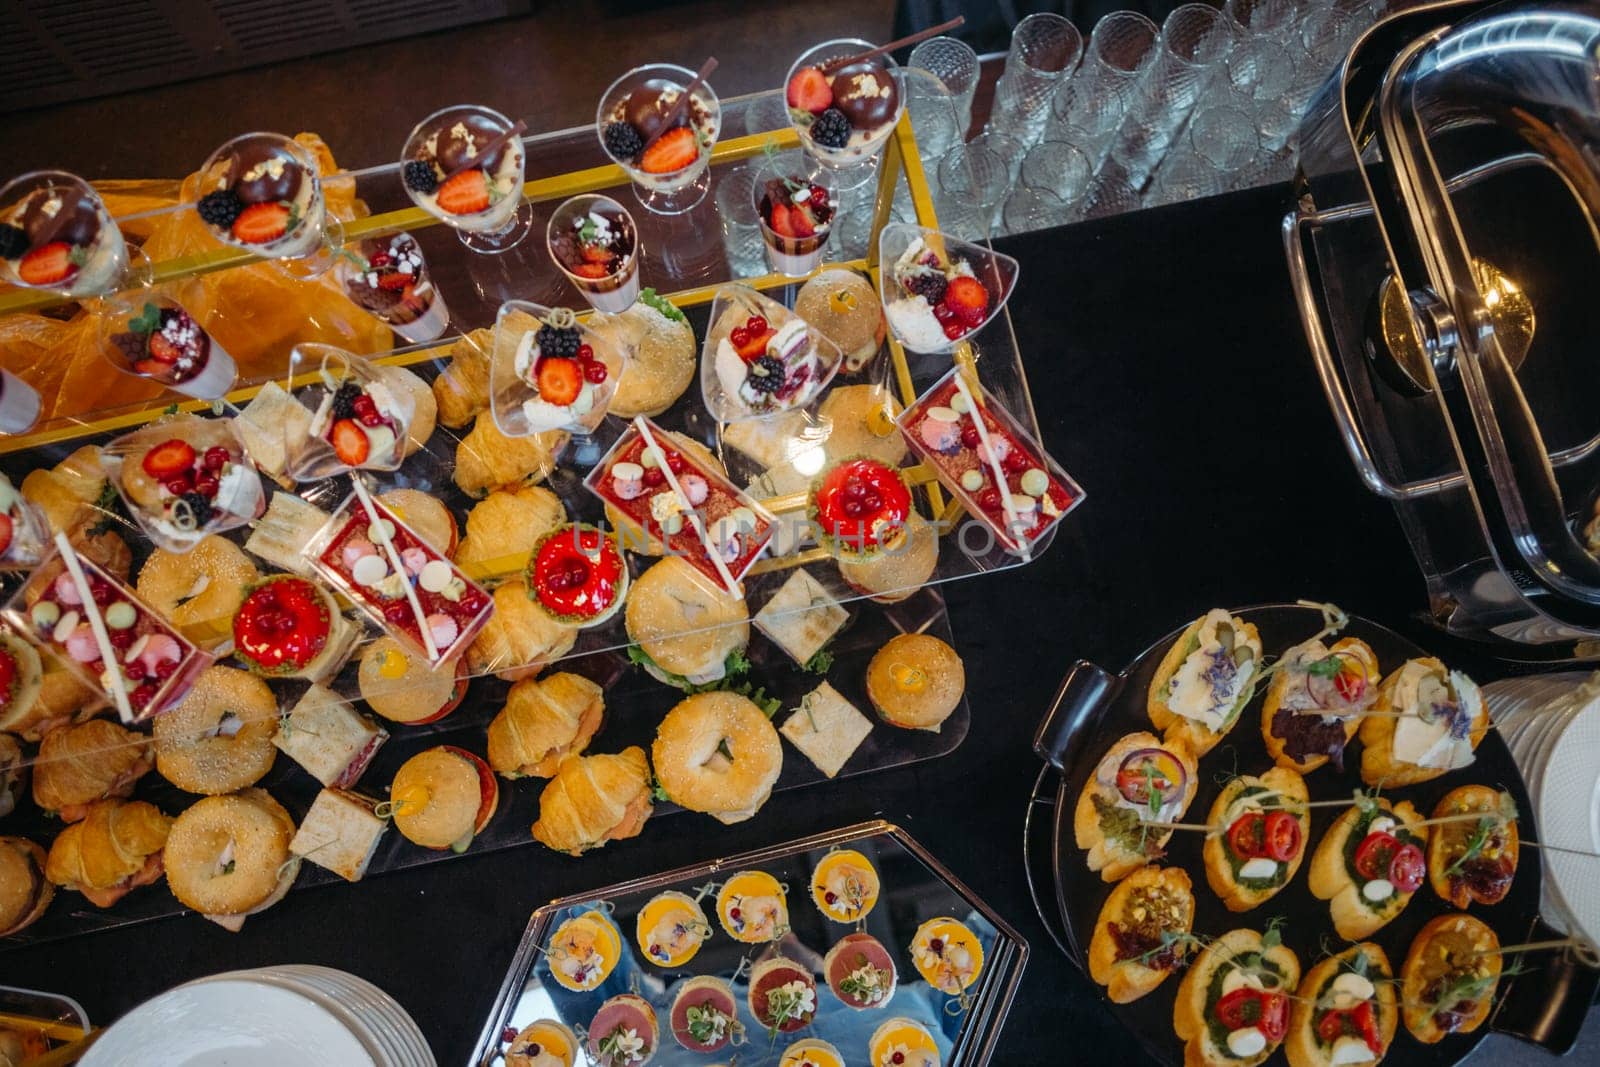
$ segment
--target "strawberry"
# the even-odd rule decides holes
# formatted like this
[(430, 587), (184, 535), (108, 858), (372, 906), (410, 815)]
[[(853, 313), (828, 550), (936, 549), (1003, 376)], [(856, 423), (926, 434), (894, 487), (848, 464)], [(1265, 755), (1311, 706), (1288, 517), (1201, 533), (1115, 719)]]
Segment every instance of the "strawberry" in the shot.
[(250, 205), (242, 211), (232, 224), (231, 233), (236, 240), (249, 244), (264, 244), (281, 238), (287, 230), (291, 210), (286, 205), (276, 202), (265, 202)]
[(584, 261), (591, 263), (607, 263), (612, 259), (613, 253), (606, 247), (602, 245), (584, 245), (581, 250)]
[(389, 291), (403, 291), (413, 280), (415, 276), (396, 272), (380, 275), (378, 282), (378, 288)]
[(605, 279), (610, 273), (604, 264), (592, 262), (585, 262), (577, 265), (571, 269), (572, 273), (580, 277), (595, 279)]
[(792, 224), (790, 209), (785, 205), (774, 202), (771, 206), (771, 217), (769, 221), (769, 225), (773, 232), (783, 237), (792, 238), (798, 236)]
[(155, 360), (165, 364), (173, 364), (179, 359), (181, 354), (178, 348), (164, 335), (160, 333), (152, 333), (149, 338), (148, 345), (149, 355)]
[(737, 354), (747, 362), (755, 359), (765, 354), (768, 342), (777, 332), (769, 329), (751, 333), (745, 344), (736, 347)]
[(806, 111), (812, 114), (820, 114), (833, 104), (833, 94), (829, 80), (819, 68), (805, 67), (797, 71), (789, 81), (786, 92), (786, 100), (789, 107)]
[(331, 443), (339, 460), (348, 466), (358, 466), (367, 459), (370, 449), (370, 441), (365, 432), (355, 419), (341, 419), (333, 424), (331, 431)]
[(470, 169), (459, 172), (444, 182), (436, 192), (436, 201), (441, 210), (453, 215), (473, 214), (487, 209), (490, 203), (487, 177), (481, 169)]
[(0, 512), (0, 557), (8, 550), (12, 542), (14, 530), (13, 521), (8, 514)]
[(23, 256), (17, 268), (18, 277), (27, 285), (38, 286), (51, 285), (62, 281), (76, 273), (78, 266), (71, 261), (72, 247), (67, 242), (56, 241), (34, 249)]
[(789, 222), (795, 236), (801, 238), (813, 236), (815, 232), (815, 220), (808, 206), (803, 204), (791, 206), (789, 213)]
[(640, 157), (638, 167), (642, 172), (654, 174), (666, 174), (680, 170), (694, 163), (699, 154), (699, 146), (694, 132), (687, 127), (676, 127), (661, 135), (659, 139), (645, 149)]
[(985, 317), (989, 304), (989, 295), (983, 284), (974, 278), (964, 276), (958, 276), (949, 281), (943, 301), (956, 315), (958, 319), (972, 327), (979, 325)]
[(171, 365), (158, 360), (148, 359), (135, 362), (132, 368), (135, 373), (145, 375), (161, 377), (171, 373)]
[(583, 375), (576, 360), (563, 357), (546, 357), (539, 361), (536, 371), (536, 386), (541, 398), (551, 404), (559, 406), (569, 405), (577, 399), (583, 384)]
[(187, 473), (193, 466), (196, 456), (194, 448), (185, 441), (178, 439), (171, 439), (152, 448), (145, 454), (141, 465), (145, 473), (157, 481), (165, 482), (180, 473)]

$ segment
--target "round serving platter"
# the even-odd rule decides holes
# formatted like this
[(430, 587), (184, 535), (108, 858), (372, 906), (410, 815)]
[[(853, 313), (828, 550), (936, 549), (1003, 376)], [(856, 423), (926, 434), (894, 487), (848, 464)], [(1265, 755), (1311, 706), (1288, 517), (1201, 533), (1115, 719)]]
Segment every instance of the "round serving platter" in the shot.
[[(1154, 731), (1146, 710), (1148, 687), (1165, 653), (1187, 626), (1186, 622), (1150, 646), (1117, 676), (1080, 661), (1066, 677), (1036, 736), (1035, 749), (1046, 761), (1029, 808), (1025, 852), (1035, 907), (1060, 948), (1080, 967), (1102, 906), (1114, 886), (1089, 869), (1073, 835), (1073, 811), (1080, 791), (1106, 749), (1120, 736), (1140, 730)], [(1465, 1059), (1491, 1030), (1509, 1033), (1559, 1052), (1570, 1046), (1592, 997), (1600, 973), (1547, 953), (1523, 956), (1526, 976), (1502, 982), (1490, 1021), (1474, 1033), (1450, 1035), (1436, 1045), (1422, 1045), (1401, 1025), (1383, 1062), (1387, 1064), (1450, 1064)], [(1185, 869), (1195, 885), (1194, 934), (1210, 938), (1238, 928), (1260, 929), (1280, 917), (1283, 942), (1297, 953), (1303, 970), (1349, 945), (1333, 928), (1328, 902), (1314, 897), (1307, 886), (1308, 861), (1281, 892), (1250, 912), (1230, 913), (1207, 883), (1202, 860), (1203, 833), (1175, 831), (1161, 865)], [(1393, 801), (1409, 800), (1425, 818), (1445, 793), (1469, 782), (1507, 790), (1517, 803), (1522, 837), (1539, 840), (1528, 792), (1504, 741), (1493, 728), (1477, 748), (1473, 764), (1420, 785), (1384, 791)], [(1203, 822), (1224, 781), (1235, 774), (1261, 774), (1274, 765), (1259, 730), (1264, 684), (1224, 740), (1199, 761), (1199, 785), (1184, 821)], [(1509, 895), (1496, 906), (1473, 905), (1469, 912), (1491, 926), (1504, 946), (1557, 935), (1539, 921), (1541, 870), (1538, 850), (1524, 848)], [(1109, 1008), (1154, 1059), (1165, 1064), (1182, 1064), (1185, 1047), (1173, 1031), (1173, 1004), (1181, 975), (1172, 975), (1143, 999)], [(1262, 605), (1233, 610), (1234, 615), (1257, 626), (1269, 662), (1292, 646), (1317, 634), (1324, 621), (1319, 609), (1295, 605)], [(1397, 973), (1416, 934), (1428, 920), (1454, 910), (1425, 884), (1399, 916), (1368, 939), (1382, 946)], [(1354, 616), (1340, 635), (1362, 639), (1375, 650), (1384, 676), (1425, 651), (1390, 629)], [(1359, 773), (1360, 737), (1346, 747), (1343, 770), (1330, 763), (1305, 777), (1312, 801), (1347, 799), (1363, 785)], [(1343, 807), (1310, 808), (1311, 830), (1305, 849), (1314, 850)], [(1269, 1062), (1286, 1062), (1280, 1049)]]

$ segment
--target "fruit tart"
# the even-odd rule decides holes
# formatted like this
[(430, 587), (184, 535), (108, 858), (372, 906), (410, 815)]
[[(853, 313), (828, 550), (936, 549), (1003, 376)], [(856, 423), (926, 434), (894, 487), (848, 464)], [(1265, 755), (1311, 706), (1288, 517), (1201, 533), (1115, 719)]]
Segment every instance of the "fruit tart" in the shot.
[(630, 581), (627, 565), (614, 539), (602, 530), (582, 523), (559, 528), (542, 538), (530, 559), (527, 577), (529, 587), (540, 605), (558, 622), (585, 628), (601, 624), (613, 616), (622, 606)]
[(829, 384), (843, 361), (838, 347), (787, 308), (747, 287), (733, 284), (718, 290), (703, 348), (701, 372), (702, 395), (707, 408), (722, 422), (771, 417), (807, 405)]
[(361, 631), (344, 618), (330, 593), (308, 579), (289, 575), (270, 575), (246, 594), (233, 619), (234, 654), (247, 668), (265, 677), (298, 678), (320, 683), (334, 675), (345, 662)]
[(852, 562), (864, 562), (885, 551), (895, 550), (903, 543), (912, 511), (910, 491), (897, 469), (871, 458), (858, 457), (837, 464), (824, 473), (811, 489), (810, 518), (816, 525), (822, 543), (837, 558)]
[(449, 310), (434, 283), (419, 245), (412, 235), (402, 232), (380, 237), (362, 239), (342, 249), (336, 264), (336, 273), (346, 294), (351, 301), (387, 325), (406, 342), (413, 344), (434, 340), (443, 335), (450, 323)]
[(519, 124), (489, 108), (470, 104), (443, 108), (420, 121), (406, 140), (401, 159), (402, 181), (413, 202), (452, 227), (468, 233), (498, 233), (512, 226), (520, 204), (525, 162)]
[(904, 109), (900, 69), (888, 54), (857, 58), (874, 50), (872, 43), (857, 39), (842, 39), (823, 43), (805, 51), (793, 65), (786, 80), (785, 98), (791, 122), (807, 152), (829, 166), (841, 167), (863, 163), (878, 154)]
[(182, 554), (197, 545), (205, 536), (235, 529), (261, 516), (266, 506), (261, 478), (231, 420), (186, 416), (159, 422), (113, 440), (101, 452), (101, 463), (129, 512), (160, 548)]
[(201, 168), (196, 212), (216, 239), (265, 257), (296, 258), (311, 255), (321, 244), (325, 218), (325, 207), (317, 164), (309, 149), (295, 141), (274, 133), (253, 133), (234, 138), (216, 150)]
[(1015, 285), (1019, 265), (1014, 259), (929, 229), (906, 223), (889, 223), (879, 237), (879, 260), (888, 266), (880, 275), (880, 292), (889, 326), (905, 348), (918, 353), (950, 352), (963, 339), (983, 328), (1002, 309)]
[(128, 373), (153, 380), (177, 392), (200, 399), (219, 399), (233, 387), (237, 366), (228, 352), (179, 304), (163, 296), (152, 294), (118, 309), (105, 320), (106, 353), (116, 367)]
[(313, 412), (304, 434), (293, 434), (288, 444), (288, 475), (297, 481), (313, 481), (351, 470), (396, 470), (406, 455), (408, 435), (417, 412), (412, 376), (396, 368), (373, 364), (361, 357), (329, 345), (303, 344), (296, 346), (290, 365), (317, 370), (320, 381), (295, 393), (301, 404)]
[(75, 296), (98, 294), (116, 286), (126, 271), (128, 259), (124, 239), (95, 190), (82, 178), (60, 171), (39, 171), (16, 178), (0, 190), (0, 278), (15, 285)]
[(513, 438), (560, 429), (580, 434), (592, 432), (603, 419), (626, 364), (623, 352), (564, 308), (550, 308), (524, 301), (509, 301), (502, 304), (496, 320), (491, 367), (490, 401), (494, 422), (503, 433)]

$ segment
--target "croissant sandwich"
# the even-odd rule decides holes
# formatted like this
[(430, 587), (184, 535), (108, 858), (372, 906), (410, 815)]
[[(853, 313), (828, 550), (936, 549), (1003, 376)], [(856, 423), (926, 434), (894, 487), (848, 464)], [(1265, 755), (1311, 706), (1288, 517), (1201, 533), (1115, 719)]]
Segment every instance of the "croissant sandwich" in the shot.
[(84, 819), (63, 829), (51, 846), (45, 870), (49, 881), (65, 889), (76, 890), (98, 907), (108, 908), (134, 888), (155, 883), (164, 875), (163, 853), (173, 820), (147, 802), (114, 800), (94, 801)]
[(37, 805), (46, 812), (55, 812), (67, 823), (84, 818), (92, 801), (130, 795), (136, 782), (155, 765), (151, 739), (100, 718), (55, 730), (43, 739), (34, 769), (32, 794)]
[(567, 758), (541, 794), (539, 819), (531, 827), (534, 838), (552, 849), (577, 855), (610, 842), (638, 835), (653, 809), (649, 769), (643, 748), (632, 746), (619, 753)]
[(512, 685), (505, 705), (488, 727), (488, 760), (496, 772), (508, 778), (528, 776), (548, 778), (555, 775), (564, 757), (582, 753), (601, 724), (604, 710), (603, 691), (596, 683), (579, 675), (559, 671), (540, 680), (524, 679)]

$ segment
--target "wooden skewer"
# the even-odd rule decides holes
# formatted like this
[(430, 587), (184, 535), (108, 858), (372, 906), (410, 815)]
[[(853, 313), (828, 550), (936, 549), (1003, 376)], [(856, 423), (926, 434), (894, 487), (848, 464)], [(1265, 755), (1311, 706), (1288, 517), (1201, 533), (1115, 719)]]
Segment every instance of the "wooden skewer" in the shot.
[(526, 123), (518, 119), (510, 128), (489, 141), (482, 150), (471, 157), (462, 159), (445, 174), (445, 181), (459, 172), (481, 166), (480, 160), (490, 158), (505, 144), (511, 139), (520, 137), (527, 129)]
[(964, 16), (958, 16), (945, 22), (864, 52), (849, 56), (836, 58), (818, 64), (817, 69), (825, 73), (830, 69), (844, 66), (876, 57), (909, 45), (915, 44), (961, 26), (965, 21)]
[(704, 62), (696, 75), (689, 84), (679, 95), (672, 108), (667, 114), (662, 125), (646, 144), (646, 149), (667, 132), (672, 129), (689, 105), (692, 95), (718, 66), (718, 59), (711, 57)]

